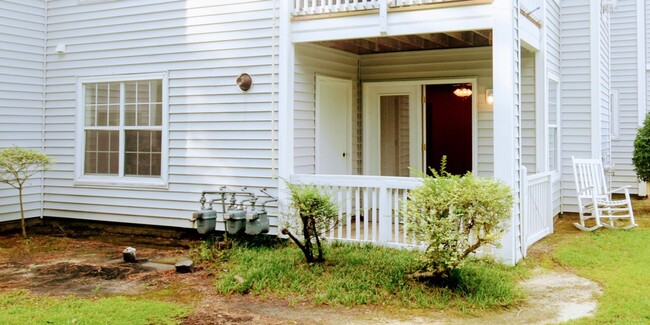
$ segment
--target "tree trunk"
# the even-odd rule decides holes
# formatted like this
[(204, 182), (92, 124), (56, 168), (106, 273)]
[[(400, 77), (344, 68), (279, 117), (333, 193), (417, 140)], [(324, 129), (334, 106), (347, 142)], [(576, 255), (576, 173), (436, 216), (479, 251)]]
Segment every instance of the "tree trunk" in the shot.
[(25, 217), (23, 199), (23, 187), (19, 185), (18, 189), (19, 193), (19, 199), (21, 215), (21, 221), (22, 233), (24, 238), (27, 239), (26, 226), (25, 221)]

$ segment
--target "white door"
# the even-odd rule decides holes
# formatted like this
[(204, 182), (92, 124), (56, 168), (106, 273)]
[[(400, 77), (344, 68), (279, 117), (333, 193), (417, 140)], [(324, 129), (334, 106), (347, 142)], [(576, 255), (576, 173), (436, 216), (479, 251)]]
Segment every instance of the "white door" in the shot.
[(420, 96), (421, 92), (420, 85), (415, 84), (407, 85), (392, 82), (390, 83), (366, 83), (363, 88), (364, 94), (364, 174), (369, 175), (392, 176), (413, 176), (416, 170), (422, 170), (422, 133), (421, 123), (422, 117)]
[(320, 76), (316, 76), (316, 174), (351, 175), (351, 142), (350, 138), (351, 130), (352, 96), (353, 84), (351, 80)]

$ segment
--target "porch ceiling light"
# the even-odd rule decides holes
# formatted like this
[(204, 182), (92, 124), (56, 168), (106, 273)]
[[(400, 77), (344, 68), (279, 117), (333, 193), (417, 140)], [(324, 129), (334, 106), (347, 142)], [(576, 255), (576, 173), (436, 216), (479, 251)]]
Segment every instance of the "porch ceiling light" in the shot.
[(472, 90), (463, 86), (458, 88), (452, 93), (458, 97), (464, 98), (472, 95)]

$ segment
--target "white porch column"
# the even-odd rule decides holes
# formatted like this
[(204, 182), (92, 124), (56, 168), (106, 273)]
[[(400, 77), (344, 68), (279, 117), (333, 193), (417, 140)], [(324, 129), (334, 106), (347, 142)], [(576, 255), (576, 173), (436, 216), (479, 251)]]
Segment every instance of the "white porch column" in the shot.
[(517, 17), (515, 16), (518, 0), (494, 0), (493, 5), (494, 18), (493, 33), (493, 80), (494, 108), (493, 116), (494, 130), (493, 148), (494, 152), (494, 177), (512, 187), (515, 198), (515, 203), (512, 210), (509, 229), (502, 239), (502, 247), (497, 251), (497, 255), (506, 263), (513, 265), (517, 262), (515, 251), (517, 247), (516, 243), (517, 229), (519, 222), (520, 207), (517, 198), (519, 194), (518, 174), (520, 161), (519, 156), (519, 118), (518, 111), (520, 107), (519, 88), (520, 52)]
[(289, 202), (289, 194), (285, 181), (290, 181), (290, 177), (294, 170), (294, 60), (295, 52), (294, 45), (291, 41), (290, 26), (291, 1), (280, 0), (279, 3), (279, 58), (278, 69), (279, 73), (278, 116), (278, 196), (279, 200), (278, 205), (278, 226), (282, 227), (283, 217)]

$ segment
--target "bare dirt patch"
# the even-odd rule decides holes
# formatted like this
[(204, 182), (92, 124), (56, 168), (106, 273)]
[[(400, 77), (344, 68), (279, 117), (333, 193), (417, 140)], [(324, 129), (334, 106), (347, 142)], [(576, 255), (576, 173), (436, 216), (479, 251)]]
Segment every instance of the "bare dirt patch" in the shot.
[[(598, 286), (564, 271), (541, 271), (522, 283), (529, 294), (528, 301), (518, 308), (491, 313), (474, 318), (447, 314), (440, 311), (388, 309), (378, 306), (366, 306), (350, 308), (334, 306), (316, 306), (309, 303), (242, 295), (221, 296), (214, 289), (214, 275), (199, 267), (194, 274), (177, 274), (172, 270), (152, 266), (146, 262), (125, 264), (122, 260), (122, 251), (127, 245), (138, 248), (138, 258), (154, 262), (173, 264), (177, 260), (187, 257), (189, 243), (159, 247), (139, 243), (137, 238), (126, 236), (122, 238), (73, 238), (45, 236), (35, 236), (26, 241), (18, 236), (0, 236), (0, 291), (15, 289), (25, 289), (37, 294), (58, 295), (70, 294), (92, 296), (124, 294), (175, 302), (192, 306), (194, 311), (182, 320), (182, 324), (421, 324), (538, 323), (560, 322), (573, 317), (586, 316), (595, 309), (595, 297), (599, 291)], [(552, 244), (537, 245), (531, 254), (543, 254), (553, 249)]]

